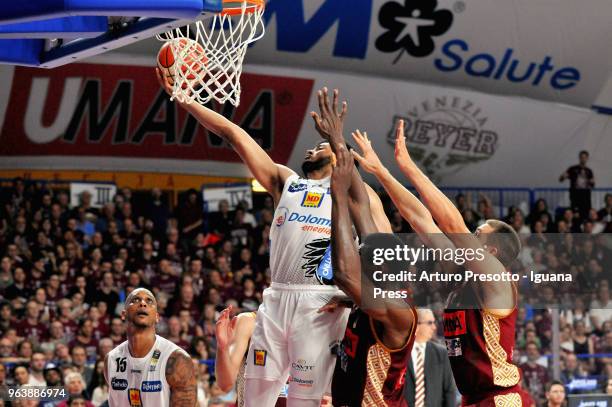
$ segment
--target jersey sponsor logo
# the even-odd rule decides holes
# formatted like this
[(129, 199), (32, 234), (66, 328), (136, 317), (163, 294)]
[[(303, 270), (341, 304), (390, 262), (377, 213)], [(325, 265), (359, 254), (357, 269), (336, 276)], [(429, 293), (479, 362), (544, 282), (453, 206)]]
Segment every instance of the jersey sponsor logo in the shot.
[(254, 349), (254, 364), (257, 366), (265, 366), (267, 357), (267, 352), (266, 350)]
[(122, 391), (128, 388), (128, 381), (125, 379), (121, 379), (114, 377), (111, 380), (111, 387), (113, 390)]
[(160, 359), (161, 353), (160, 351), (156, 349), (153, 353), (149, 369), (150, 372), (154, 372), (156, 369), (159, 359)]
[(312, 371), (314, 367), (314, 365), (308, 365), (306, 361), (303, 359), (298, 359), (297, 361), (292, 363), (292, 368), (298, 371), (306, 372), (308, 371)]
[(320, 207), (323, 201), (325, 194), (323, 193), (308, 191), (306, 191), (302, 200), (301, 205), (303, 207), (313, 208), (317, 208)]
[(332, 245), (328, 246), (322, 259), (316, 271), (316, 275), (318, 280), (324, 283), (331, 282), (333, 279), (333, 274), (331, 254), (331, 246)]
[(305, 215), (296, 212), (292, 212), (287, 220), (289, 222), (295, 222), (326, 227), (331, 227), (331, 219), (320, 217), (309, 215), (311, 214)]
[(141, 388), (142, 392), (160, 392), (162, 389), (162, 385), (161, 381), (157, 380), (159, 381), (143, 381), (142, 384)]
[(128, 392), (128, 400), (131, 407), (142, 407), (142, 402), (140, 389), (130, 388)]
[(293, 193), (303, 191), (307, 189), (307, 184), (296, 181), (293, 181), (290, 185), (288, 189), (288, 192)]
[(461, 338), (449, 338), (451, 339), (446, 339), (446, 341), (447, 353), (449, 357), (455, 357), (462, 356), (462, 353)]
[(444, 335), (447, 337), (457, 336), (466, 334), (467, 330), (466, 323), (466, 315), (465, 311), (457, 311), (453, 312), (448, 312), (444, 313), (444, 319), (443, 323), (444, 327)]
[(292, 376), (290, 379), (290, 381), (297, 384), (298, 386), (303, 387), (313, 387), (314, 381), (315, 380), (307, 380)]
[(284, 207), (279, 207), (276, 212), (278, 213), (278, 215), (275, 220), (275, 224), (279, 227), (283, 225), (287, 220), (289, 215), (289, 211), (288, 208)]

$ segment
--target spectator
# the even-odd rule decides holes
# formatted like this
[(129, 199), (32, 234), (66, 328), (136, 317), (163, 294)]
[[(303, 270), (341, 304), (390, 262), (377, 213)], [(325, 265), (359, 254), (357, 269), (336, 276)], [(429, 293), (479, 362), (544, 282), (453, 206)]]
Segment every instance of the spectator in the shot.
[(102, 301), (106, 303), (108, 308), (114, 311), (120, 300), (116, 289), (115, 274), (120, 278), (122, 277), (124, 266), (124, 262), (120, 259), (115, 259), (114, 263), (115, 275), (111, 272), (104, 272), (99, 288), (96, 292), (94, 301), (98, 302)]
[[(93, 369), (87, 365), (87, 361), (88, 355), (84, 346), (80, 345), (71, 346), (71, 350), (70, 352), (72, 364), (74, 368), (74, 372), (79, 374), (79, 377), (87, 383), (91, 381), (93, 373)], [(66, 385), (67, 383), (67, 379), (65, 379)], [(86, 387), (85, 385), (82, 387)]]
[(15, 384), (20, 387), (28, 384), (30, 379), (30, 375), (27, 367), (23, 365), (16, 365), (13, 370), (13, 376), (15, 379)]
[(7, 300), (12, 300), (17, 299), (20, 301), (24, 302), (31, 297), (33, 293), (31, 289), (26, 285), (26, 273), (22, 267), (16, 267), (14, 271), (13, 279), (13, 283), (7, 287), (4, 295)]
[(565, 361), (565, 368), (561, 372), (561, 382), (569, 384), (575, 379), (585, 378), (586, 374), (580, 367), (576, 354), (571, 353), (566, 356)]
[(531, 396), (535, 398), (540, 404), (544, 399), (544, 385), (549, 381), (548, 373), (546, 367), (546, 359), (541, 357), (537, 344), (534, 342), (528, 342), (526, 346), (526, 361), (519, 366), (523, 373), (523, 379), (525, 384), (525, 388), (530, 392)]
[(547, 384), (545, 390), (546, 403), (542, 406), (547, 407), (561, 407), (565, 405), (565, 388), (562, 382), (556, 380)]
[(105, 337), (106, 338), (102, 338), (99, 342), (98, 351), (98, 357), (102, 359), (112, 350), (115, 346), (111, 338)]
[(53, 363), (46, 363), (45, 367), (43, 372), (45, 381), (47, 386), (52, 387), (57, 387), (62, 386), (62, 376), (61, 371), (57, 365)]
[(202, 205), (198, 201), (198, 195), (196, 189), (190, 189), (186, 194), (186, 198), (178, 211), (178, 218), (181, 231), (185, 241), (190, 243), (201, 229), (203, 221), (202, 214)]
[(32, 356), (30, 362), (30, 374), (28, 384), (35, 386), (47, 386), (43, 371), (46, 364), (46, 359), (44, 354), (39, 352), (35, 352)]
[(607, 195), (606, 193), (604, 200), (604, 204), (605, 206), (597, 212), (598, 218), (601, 222), (608, 223), (606, 224), (612, 223), (612, 194), (608, 193)]
[(17, 332), (19, 336), (28, 338), (37, 342), (46, 337), (47, 335), (47, 326), (41, 322), (40, 315), (41, 307), (36, 301), (32, 300), (26, 304), (26, 315), (22, 321), (17, 326)]
[(579, 164), (570, 167), (559, 177), (559, 183), (569, 178), (570, 182), (570, 187), (569, 191), (570, 195), (571, 208), (579, 212), (581, 219), (586, 219), (591, 208), (591, 189), (595, 187), (594, 175), (592, 170), (586, 166), (589, 158), (589, 153), (583, 150), (579, 154)]
[(113, 342), (114, 347), (120, 344), (126, 340), (125, 330), (125, 326), (121, 319), (116, 317), (111, 320), (110, 338)]
[(84, 406), (89, 407), (94, 407), (94, 405), (88, 400), (89, 398), (86, 392), (86, 385), (84, 380), (80, 373), (73, 372), (66, 375), (65, 380), (65, 384), (69, 398), (68, 400), (63, 402), (58, 405), (58, 407), (65, 407), (73, 405), (68, 403), (74, 403), (74, 399), (80, 399), (85, 401)]
[(87, 389), (88, 394), (92, 394), (92, 403), (97, 407), (104, 403), (108, 399), (109, 389), (104, 377), (104, 357), (101, 357), (96, 363), (95, 367), (95, 371), (93, 375), (92, 379)]
[(218, 211), (214, 212), (209, 215), (209, 229), (214, 233), (220, 235), (224, 237), (229, 234), (230, 229), (233, 225), (233, 217), (230, 212), (229, 202), (224, 199), (219, 201), (218, 206)]
[[(433, 312), (428, 309), (417, 309), (418, 323), (415, 334), (415, 340), (411, 356), (408, 362), (408, 370), (406, 374), (406, 384), (404, 390), (404, 396), (409, 406), (420, 405), (431, 407), (454, 407), (456, 403), (456, 388), (449, 360), (445, 348), (431, 341), (436, 333), (436, 324)], [(423, 385), (425, 389), (421, 392), (416, 391)]]
[(593, 327), (598, 330), (602, 329), (602, 324), (606, 321), (612, 320), (612, 299), (610, 299), (610, 290), (608, 284), (603, 284), (600, 282), (597, 292), (597, 299), (592, 301), (590, 314)]

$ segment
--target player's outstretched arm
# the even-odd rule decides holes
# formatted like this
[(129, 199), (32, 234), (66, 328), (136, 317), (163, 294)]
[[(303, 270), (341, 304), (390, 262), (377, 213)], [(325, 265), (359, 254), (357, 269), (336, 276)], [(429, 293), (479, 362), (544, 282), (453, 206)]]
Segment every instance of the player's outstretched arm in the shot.
[[(362, 297), (362, 290), (372, 290), (371, 286), (367, 284), (368, 279), (361, 276), (362, 271), (361, 260), (353, 236), (351, 218), (349, 211), (349, 202), (348, 191), (351, 186), (354, 166), (352, 157), (345, 145), (340, 145), (336, 153), (337, 163), (332, 175), (331, 191), (332, 195), (332, 264), (334, 271), (334, 277), (337, 284), (357, 305), (361, 307)], [(403, 304), (399, 304), (393, 301), (388, 301), (380, 306), (364, 309), (367, 314), (384, 325), (387, 333), (391, 336), (404, 338), (407, 328), (409, 333), (411, 325), (414, 321), (414, 313)], [(370, 221), (367, 223), (372, 230), (376, 231), (369, 213)], [(366, 199), (362, 190), (360, 200)]]
[[(352, 152), (354, 157), (360, 164), (364, 170), (374, 175), (384, 188), (389, 195), (392, 201), (402, 216), (411, 226), (421, 238), (425, 244), (430, 245), (435, 244), (437, 248), (441, 242), (430, 242), (431, 234), (438, 234), (441, 232), (435, 223), (429, 211), (420, 201), (417, 197), (408, 190), (396, 179), (391, 174), (380, 160), (365, 132), (363, 134), (358, 130), (352, 133), (354, 139), (361, 151), (361, 155), (353, 150)], [(403, 136), (403, 121), (396, 127), (396, 137)]]
[[(365, 222), (369, 222), (371, 218), (377, 231), (391, 233), (392, 229), (384, 211), (383, 205), (378, 196), (368, 185), (363, 182), (356, 168), (353, 171), (353, 176), (349, 193), (353, 203), (351, 207), (351, 215), (356, 226), (361, 234), (373, 233), (374, 230), (369, 231), (370, 225), (366, 226)], [(332, 150), (335, 155), (340, 146), (347, 146), (343, 136), (343, 126), (347, 111), (347, 102), (343, 101), (340, 109), (339, 104), (339, 90), (334, 88), (331, 105), (328, 96), (328, 89), (325, 87), (317, 92), (317, 96), (319, 107), (319, 113), (315, 112), (311, 112), (317, 132), (329, 143)], [(368, 197), (367, 206), (359, 207), (361, 216), (357, 216), (353, 208), (358, 199), (357, 195), (365, 192), (367, 193), (366, 197)], [(360, 201), (365, 205), (366, 201)]]
[(331, 183), (332, 205), (332, 232), (331, 236), (332, 258), (332, 265), (334, 272), (334, 279), (337, 284), (357, 305), (361, 305), (361, 263), (353, 235), (351, 218), (349, 210), (350, 199), (348, 193), (352, 180), (354, 166), (346, 145), (339, 145), (336, 154), (336, 165), (333, 171)]
[(466, 225), (460, 212), (448, 198), (433, 183), (420, 169), (411, 158), (406, 147), (404, 134), (396, 139), (395, 158), (402, 173), (407, 177), (417, 190), (423, 202), (429, 210), (442, 232), (447, 233), (471, 233)]
[[(257, 180), (272, 196), (276, 203), (280, 196), (286, 178), (293, 174), (292, 170), (280, 164), (276, 164), (256, 141), (240, 127), (223, 116), (197, 103), (180, 103), (178, 104), (195, 117), (201, 125), (230, 143)], [(169, 95), (172, 91), (172, 86), (162, 78), (161, 74), (157, 68), (157, 80)]]
[(166, 379), (170, 387), (170, 405), (174, 407), (193, 407), (197, 405), (197, 385), (196, 374), (193, 363), (190, 357), (185, 354), (182, 350), (175, 350), (168, 359), (165, 371)]
[(215, 374), (218, 385), (222, 391), (229, 392), (234, 387), (241, 364), (245, 355), (248, 350), (249, 341), (252, 335), (255, 325), (255, 319), (247, 313), (240, 314), (232, 319), (229, 318), (233, 307), (231, 306), (223, 310), (216, 324), (217, 350), (215, 364)]
[[(406, 146), (404, 137), (398, 137), (396, 141), (395, 157), (401, 171), (417, 189), (421, 198), (429, 210), (442, 232), (446, 234), (455, 246), (459, 248), (468, 249), (484, 253), (483, 260), (466, 261), (467, 268), (477, 274), (500, 274), (507, 271), (499, 260), (488, 252), (477, 237), (471, 234), (463, 219), (462, 215), (452, 202), (434, 184), (421, 170), (411, 158)], [(478, 284), (482, 307), (501, 317), (508, 315), (513, 310), (515, 302), (514, 295), (514, 289), (511, 283), (506, 281), (490, 282)]]

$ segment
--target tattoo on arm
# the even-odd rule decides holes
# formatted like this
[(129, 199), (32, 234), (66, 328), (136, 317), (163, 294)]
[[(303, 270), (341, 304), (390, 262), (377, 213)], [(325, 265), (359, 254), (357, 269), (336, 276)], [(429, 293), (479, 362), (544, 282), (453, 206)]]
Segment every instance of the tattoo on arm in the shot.
[(181, 351), (175, 351), (168, 359), (165, 372), (167, 381), (170, 386), (170, 404), (174, 407), (194, 407), (197, 402), (197, 384), (196, 375), (192, 360)]

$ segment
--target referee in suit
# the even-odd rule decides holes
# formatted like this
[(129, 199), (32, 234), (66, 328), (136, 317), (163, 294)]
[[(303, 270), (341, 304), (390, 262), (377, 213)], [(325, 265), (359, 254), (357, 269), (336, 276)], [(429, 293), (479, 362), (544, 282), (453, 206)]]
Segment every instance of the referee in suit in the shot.
[(446, 349), (442, 346), (430, 341), (436, 333), (436, 325), (434, 316), (432, 311), (428, 309), (417, 309), (418, 323), (415, 335), (415, 341), (409, 361), (406, 376), (404, 396), (409, 406), (420, 407), (456, 407), (457, 392)]

